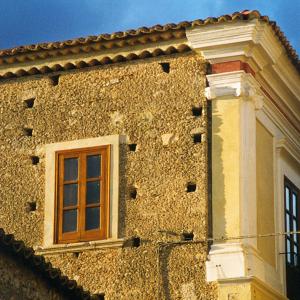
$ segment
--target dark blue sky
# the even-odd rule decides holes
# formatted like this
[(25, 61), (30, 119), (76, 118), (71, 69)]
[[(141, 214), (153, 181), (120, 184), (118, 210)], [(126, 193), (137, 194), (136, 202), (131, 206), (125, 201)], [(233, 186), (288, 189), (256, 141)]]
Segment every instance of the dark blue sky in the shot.
[(257, 9), (263, 14), (268, 15), (271, 19), (276, 21), (295, 49), (300, 53), (300, 40), (299, 36), (300, 26), (300, 0), (0, 0), (0, 49), (36, 43), (63, 40), (78, 37), (125, 30), (145, 26), (190, 20), (212, 16), (217, 16), (247, 9)]

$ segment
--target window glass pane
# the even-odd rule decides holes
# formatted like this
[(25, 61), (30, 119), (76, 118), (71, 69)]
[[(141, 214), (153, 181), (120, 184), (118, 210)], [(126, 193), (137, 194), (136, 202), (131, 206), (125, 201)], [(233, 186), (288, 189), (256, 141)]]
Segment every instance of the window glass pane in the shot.
[(99, 177), (100, 176), (101, 164), (101, 159), (100, 155), (90, 155), (92, 156), (87, 156), (87, 178)]
[(285, 189), (285, 197), (286, 205), (286, 209), (289, 210), (289, 199), (290, 201), (289, 196), (289, 189), (287, 186)]
[(290, 263), (291, 263), (291, 252), (290, 254), (291, 250), (290, 242), (287, 238), (286, 243), (287, 241), (287, 251), (286, 249), (287, 255), (287, 262)]
[[(297, 231), (296, 222), (296, 220), (293, 220), (293, 231)], [(297, 238), (296, 239), (297, 234), (294, 234), (294, 241), (297, 242), (296, 240)]]
[(296, 218), (297, 214), (297, 206), (296, 208), (297, 204), (296, 205), (297, 201), (296, 194), (293, 193), (292, 197), (293, 205), (293, 214)]
[(78, 184), (66, 184), (64, 185), (63, 198), (63, 206), (65, 207), (75, 205), (77, 205), (78, 193)]
[(63, 231), (64, 233), (68, 232), (72, 232), (77, 231), (77, 209), (73, 209), (75, 210), (67, 210), (63, 211)]
[(68, 158), (64, 160), (64, 180), (66, 181), (73, 180), (77, 180), (78, 176), (78, 158)]
[(290, 230), (290, 218), (289, 214), (286, 213), (286, 231), (289, 232)]
[(298, 248), (295, 244), (294, 247), (294, 264), (295, 266), (298, 265), (298, 260), (297, 262), (298, 254)]
[(86, 193), (86, 204), (99, 203), (100, 197), (100, 183), (98, 179), (97, 181), (95, 181), (87, 182)]
[(85, 223), (86, 230), (98, 229), (100, 224), (100, 207), (93, 207), (89, 208), (86, 208), (86, 225)]

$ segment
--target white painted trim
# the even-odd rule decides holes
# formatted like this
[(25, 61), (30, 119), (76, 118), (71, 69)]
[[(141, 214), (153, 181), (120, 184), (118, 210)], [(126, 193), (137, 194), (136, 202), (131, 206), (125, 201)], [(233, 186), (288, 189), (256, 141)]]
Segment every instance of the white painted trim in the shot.
[(124, 244), (124, 239), (108, 239), (104, 240), (94, 241), (75, 243), (65, 244), (56, 244), (51, 246), (45, 247), (39, 247), (35, 249), (36, 254), (41, 255), (49, 255), (65, 253), (72, 252), (80, 252), (88, 250), (102, 249), (111, 248), (119, 248), (123, 246)]
[[(240, 128), (241, 134), (241, 164), (240, 174), (241, 182), (239, 203), (241, 220), (241, 233), (248, 233), (251, 228), (250, 219), (256, 221), (255, 209), (249, 206), (250, 197), (246, 194), (250, 189), (247, 185), (247, 180), (255, 191), (256, 173), (255, 167), (251, 166), (250, 161), (255, 165), (255, 154), (246, 152), (255, 151), (255, 130), (254, 125), (256, 118), (271, 132), (274, 137), (273, 151), (274, 155), (274, 167), (275, 229), (280, 232), (284, 230), (283, 179), (284, 174), (291, 180), (300, 181), (300, 176), (296, 179), (292, 166), (287, 164), (286, 157), (287, 153), (296, 163), (300, 161), (300, 134), (298, 124), (300, 124), (300, 75), (287, 56), (286, 51), (269, 24), (256, 19), (251, 21), (214, 24), (195, 27), (187, 30), (187, 38), (191, 47), (212, 64), (240, 60), (249, 64), (255, 73), (255, 77), (242, 71), (221, 73), (206, 76), (209, 84), (205, 91), (206, 97), (211, 100), (234, 99), (241, 100)], [(209, 255), (210, 260), (207, 264), (207, 280), (218, 280), (218, 278), (235, 278), (248, 276), (245, 267), (254, 269), (253, 275), (257, 276), (282, 293), (285, 289), (285, 269), (284, 256), (277, 253), (284, 251), (284, 238), (277, 237), (275, 246), (276, 255), (276, 269), (263, 261), (256, 249), (255, 244), (248, 239), (243, 241), (242, 246), (235, 251), (227, 245), (213, 244)], [(245, 254), (243, 249), (250, 246), (253, 251)], [(223, 270), (216, 269), (218, 265), (223, 265)], [(247, 211), (252, 215), (247, 217)], [(262, 91), (261, 87), (265, 90), (267, 94)], [(244, 171), (249, 168), (248, 172)]]
[(253, 100), (256, 109), (261, 109), (263, 105), (263, 94), (260, 89), (259, 85), (251, 74), (248, 74), (243, 71), (233, 71), (235, 72), (230, 72), (208, 75), (206, 76), (210, 86), (205, 88), (205, 95), (207, 99), (212, 100), (217, 98), (219, 99), (223, 97), (233, 96), (236, 97), (244, 97), (245, 100)]
[[(299, 73), (291, 62), (287, 55), (286, 51), (276, 35), (270, 25), (257, 19), (245, 22), (241, 21), (220, 23), (203, 26), (197, 26), (186, 30), (186, 34), (190, 47), (201, 54), (208, 61), (213, 64), (215, 63), (239, 60), (247, 62), (256, 74), (255, 79), (267, 90), (271, 90), (269, 92), (278, 106), (282, 106), (282, 101), (288, 109), (284, 111), (295, 124), (300, 124), (300, 78)], [(217, 93), (223, 93), (224, 96), (225, 91), (215, 90), (214, 93), (208, 89), (207, 94), (209, 98), (220, 95)], [(227, 90), (228, 95), (233, 93), (237, 88), (233, 87), (233, 91)]]
[[(240, 177), (240, 231), (242, 235), (250, 235), (257, 234), (257, 211), (256, 188), (256, 129), (255, 106), (254, 101), (241, 101), (240, 106)], [(257, 239), (248, 239), (243, 242), (249, 244), (256, 248), (257, 246)], [(255, 94), (255, 89), (250, 92)]]
[[(198, 49), (204, 57), (213, 63), (218, 61), (218, 60), (241, 55), (244, 55), (246, 51), (249, 47), (248, 43), (253, 40), (253, 33), (256, 27), (258, 20), (253, 20), (246, 22), (240, 21), (229, 23), (213, 24), (205, 26), (194, 27), (186, 30), (186, 34), (190, 47)], [(237, 47), (233, 46), (237, 45)]]
[(268, 97), (265, 97), (263, 106), (261, 111), (257, 111), (256, 115), (259, 120), (266, 125), (265, 125), (276, 138), (278, 144), (280, 139), (283, 146), (289, 150), (296, 160), (300, 160), (300, 134), (286, 119), (271, 102)]
[[(213, 101), (225, 99), (236, 99), (240, 104), (240, 149), (241, 153), (240, 158), (240, 200), (238, 198), (240, 210), (240, 229), (241, 235), (254, 235), (257, 233), (256, 222), (257, 218), (256, 193), (256, 120), (260, 121), (274, 137), (273, 151), (274, 155), (274, 187), (277, 187), (277, 177), (276, 146), (284, 145), (285, 149), (295, 147), (293, 151), (295, 156), (297, 152), (297, 141), (295, 145), (295, 135), (293, 131), (289, 131), (280, 118), (281, 114), (277, 112), (275, 106), (264, 94), (261, 90), (260, 86), (252, 75), (248, 74), (243, 71), (230, 72), (210, 75), (206, 76), (210, 86), (206, 90), (206, 95)], [(208, 281), (212, 281), (229, 278), (237, 278), (251, 276), (256, 276), (279, 292), (284, 293), (284, 281), (280, 273), (283, 267), (279, 255), (276, 255), (276, 263), (274, 267), (265, 262), (257, 249), (257, 238), (250, 239), (245, 239), (240, 243), (213, 244), (209, 256), (210, 260), (206, 263), (207, 269), (207, 277)], [(276, 225), (281, 208), (276, 200), (274, 204), (275, 224), (275, 231), (282, 231), (281, 225)], [(275, 253), (278, 254), (280, 250), (279, 238), (276, 238), (275, 249)], [(289, 136), (288, 141), (283, 140), (286, 132), (289, 132)], [(281, 191), (274, 191), (274, 197), (278, 200), (278, 195)], [(284, 129), (284, 133), (277, 127), (279, 122)], [(281, 144), (277, 143), (281, 140)]]
[(246, 276), (245, 260), (244, 251), (240, 243), (226, 243), (222, 244), (213, 244), (211, 247), (208, 258), (208, 261), (206, 261), (206, 278), (208, 282), (217, 281), (215, 280), (224, 279), (242, 277)]
[[(284, 178), (285, 176), (299, 188), (300, 188), (300, 161), (295, 160), (294, 157), (288, 150), (285, 146), (282, 146), (282, 140), (277, 142), (276, 149), (277, 173), (276, 171), (277, 179), (277, 198), (278, 208), (277, 212), (278, 230), (285, 231), (285, 218), (284, 195)], [(279, 254), (278, 257), (278, 266), (282, 282), (283, 282), (285, 294), (286, 294), (286, 270), (285, 255)], [(282, 237), (278, 237), (278, 253), (284, 253), (285, 251), (285, 240), (283, 235)], [(287, 159), (290, 158), (291, 160)]]
[[(262, 110), (256, 112), (256, 117), (267, 129), (274, 137), (274, 173), (275, 175), (274, 182), (275, 191), (274, 189), (275, 209), (275, 226), (276, 232), (285, 232), (284, 214), (285, 212), (284, 203), (284, 176), (290, 179), (296, 186), (300, 187), (300, 140), (297, 140), (297, 136), (287, 129), (287, 123), (284, 123), (276, 111), (275, 107), (265, 104)], [(275, 238), (276, 244), (276, 269), (282, 285), (282, 292), (286, 295), (286, 283), (285, 256), (279, 253), (285, 252), (285, 243), (284, 236), (279, 236)], [(293, 165), (287, 160), (287, 156), (294, 161)], [(298, 175), (295, 171), (296, 166), (298, 163)]]
[(253, 276), (258, 278), (269, 285), (275, 290), (282, 292), (282, 284), (278, 278), (278, 275), (273, 267), (264, 261), (260, 256), (257, 250), (251, 246), (248, 246), (242, 243), (224, 243), (220, 244), (213, 244), (209, 253), (208, 260), (206, 263), (206, 278), (208, 282), (224, 280), (247, 278)]
[(111, 145), (110, 177), (110, 225), (109, 223), (110, 233), (109, 238), (118, 239), (118, 223), (119, 189), (119, 144), (125, 142), (125, 136), (112, 135), (108, 136), (85, 139), (49, 144), (45, 146), (46, 160), (45, 200), (44, 217), (44, 233), (43, 248), (50, 248), (54, 246), (54, 231), (55, 197), (55, 155), (56, 151), (76, 149), (107, 145)]

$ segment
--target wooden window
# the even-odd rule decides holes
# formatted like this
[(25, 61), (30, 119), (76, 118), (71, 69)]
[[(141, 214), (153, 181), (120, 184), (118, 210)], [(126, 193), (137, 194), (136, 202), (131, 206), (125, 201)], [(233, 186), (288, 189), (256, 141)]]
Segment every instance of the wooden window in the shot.
[[(290, 299), (299, 299), (298, 297), (300, 294), (300, 254), (299, 256), (300, 247), (300, 234), (291, 234), (287, 233), (285, 238), (286, 252), (286, 279), (287, 297)], [(284, 188), (285, 208), (285, 228), (287, 232), (296, 231), (300, 231), (300, 191), (289, 179), (285, 178)]]
[(105, 239), (108, 235), (109, 209), (109, 168), (110, 146), (96, 147), (72, 150), (68, 150), (56, 152), (56, 212), (55, 219), (56, 243), (68, 243), (93, 240)]

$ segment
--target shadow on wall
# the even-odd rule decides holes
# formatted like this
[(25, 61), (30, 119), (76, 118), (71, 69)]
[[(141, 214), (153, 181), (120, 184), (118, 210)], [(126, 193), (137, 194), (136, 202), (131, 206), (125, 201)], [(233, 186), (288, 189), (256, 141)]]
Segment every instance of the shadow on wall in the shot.
[[(211, 164), (212, 168), (211, 185), (212, 185), (211, 192), (211, 203), (212, 207), (211, 212), (211, 225), (212, 231), (211, 233), (213, 238), (219, 238), (222, 236), (226, 236), (225, 202), (225, 187), (224, 166), (222, 152), (224, 146), (221, 129), (223, 122), (220, 111), (217, 106), (217, 102), (211, 101), (211, 141), (211, 157), (212, 161)], [(236, 130), (233, 127), (232, 130)]]
[(127, 177), (125, 173), (126, 171), (126, 165), (127, 149), (128, 145), (126, 144), (120, 144), (119, 153), (120, 160), (119, 171), (119, 176), (120, 180), (119, 185), (119, 226), (118, 230), (120, 238), (125, 237), (126, 229), (126, 224), (125, 220), (126, 214), (126, 197)]
[(164, 299), (169, 300), (171, 299), (171, 295), (169, 283), (169, 270), (168, 266), (169, 258), (171, 253), (171, 249), (172, 245), (165, 246), (161, 245), (158, 249), (158, 269), (160, 273), (160, 277), (159, 288), (160, 286), (158, 293), (159, 299)]

